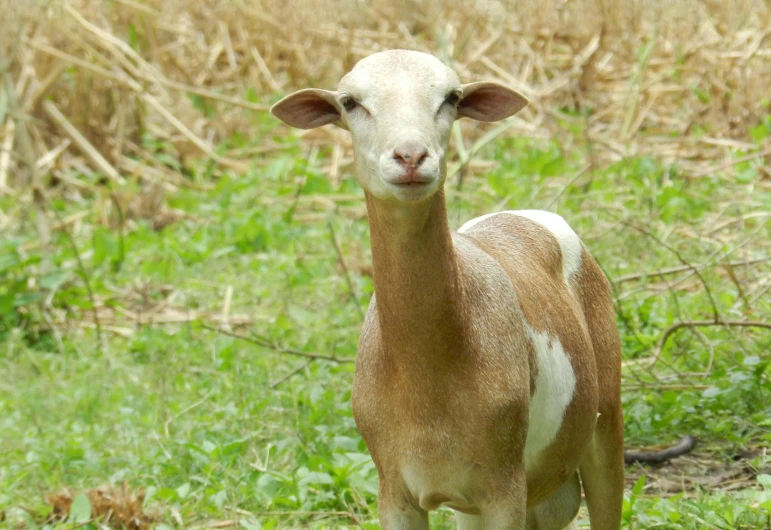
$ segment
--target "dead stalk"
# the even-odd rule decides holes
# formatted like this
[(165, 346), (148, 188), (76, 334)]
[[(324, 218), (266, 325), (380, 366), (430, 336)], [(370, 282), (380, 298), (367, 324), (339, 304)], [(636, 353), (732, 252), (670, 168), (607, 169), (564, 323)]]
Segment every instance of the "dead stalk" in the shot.
[(666, 344), (671, 335), (681, 329), (685, 328), (708, 327), (749, 327), (771, 329), (771, 323), (767, 322), (755, 321), (720, 320), (716, 321), (710, 320), (704, 320), (700, 321), (685, 321), (676, 323), (670, 326), (663, 332), (650, 362), (649, 367), (653, 367), (659, 360)]
[(358, 298), (355, 291), (352, 280), (341, 249), (337, 240), (333, 226), (331, 222), (327, 222), (327, 226), (329, 231), (331, 241), (337, 257), (338, 263), (342, 270), (345, 281), (348, 288), (348, 293), (350, 302), (356, 309), (360, 319), (364, 320), (364, 314), (358, 301)]

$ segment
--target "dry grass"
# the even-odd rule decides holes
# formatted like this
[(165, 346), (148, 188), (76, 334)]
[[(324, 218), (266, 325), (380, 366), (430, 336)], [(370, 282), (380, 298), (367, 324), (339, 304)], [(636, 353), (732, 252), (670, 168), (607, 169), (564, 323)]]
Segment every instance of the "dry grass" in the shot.
[[(91, 519), (100, 521), (111, 528), (130, 530), (148, 530), (154, 521), (154, 517), (144, 511), (143, 506), (145, 494), (143, 490), (133, 491), (124, 484), (119, 487), (108, 484), (83, 492), (88, 498), (91, 508)], [(53, 509), (50, 519), (53, 523), (66, 520), (77, 494), (69, 490), (62, 490), (48, 496), (47, 500)]]
[[(747, 147), (748, 129), (769, 113), (768, 88), (771, 84), (771, 4), (766, 0), (599, 1), (593, 0), (507, 1), (481, 0), (456, 3), (413, 0), (360, 2), (327, 0), (201, 1), (196, 2), (119, 0), (109, 3), (93, 0), (53, 1), (44, 6), (6, 0), (0, 42), (4, 92), (0, 94), (0, 193), (24, 190), (31, 183), (59, 182), (86, 192), (84, 183), (73, 182), (70, 170), (95, 171), (113, 181), (131, 177), (174, 185), (175, 178), (141, 146), (144, 133), (173, 144), (184, 167), (190, 157), (211, 156), (223, 167), (241, 170), (260, 155), (246, 151), (215, 154), (212, 146), (236, 132), (248, 133), (253, 122), (249, 112), (266, 112), (269, 96), (307, 85), (330, 87), (359, 59), (377, 50), (398, 47), (426, 50), (443, 58), (466, 79), (494, 78), (518, 88), (534, 101), (506, 134), (556, 135), (564, 129), (564, 120), (578, 120), (593, 147), (591, 164), (603, 164), (629, 154), (654, 154), (662, 160), (677, 160), (685, 175), (700, 176), (724, 165), (730, 149)], [(311, 133), (318, 144), (331, 144), (336, 153), (328, 171), (335, 180), (351, 163), (346, 140), (332, 131)], [(193, 103), (194, 97), (206, 102), (210, 112)], [(474, 136), (476, 125), (465, 123), (467, 135)], [(574, 110), (569, 119), (560, 109)]]

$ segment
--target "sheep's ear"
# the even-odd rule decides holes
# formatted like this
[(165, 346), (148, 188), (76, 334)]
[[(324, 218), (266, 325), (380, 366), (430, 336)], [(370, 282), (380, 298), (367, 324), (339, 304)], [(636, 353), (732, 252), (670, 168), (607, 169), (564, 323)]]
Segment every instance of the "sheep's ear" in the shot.
[(338, 121), (341, 115), (335, 92), (318, 89), (303, 89), (287, 96), (275, 104), (270, 110), (272, 114), (290, 126), (303, 129), (310, 129)]
[(510, 88), (494, 82), (476, 82), (462, 85), (462, 97), (457, 107), (458, 111), (458, 117), (468, 117), (479, 121), (492, 122), (504, 119), (514, 115), (528, 104), (527, 98)]

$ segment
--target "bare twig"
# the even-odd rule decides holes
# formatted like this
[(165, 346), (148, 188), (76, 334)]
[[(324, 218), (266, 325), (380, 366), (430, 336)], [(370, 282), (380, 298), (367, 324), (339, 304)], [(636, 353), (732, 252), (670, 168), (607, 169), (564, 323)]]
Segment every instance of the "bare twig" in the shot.
[(192, 404), (173, 416), (165, 422), (164, 427), (164, 432), (167, 439), (170, 438), (169, 429), (170, 424), (177, 419), (183, 415), (204, 403), (207, 400), (217, 391), (215, 390), (211, 390), (203, 397), (199, 400)]
[(476, 142), (466, 154), (466, 160), (462, 159), (453, 167), (448, 169), (446, 180), (451, 181), (462, 171), (470, 159), (486, 145), (503, 134), (514, 125), (518, 123), (531, 127), (516, 116), (503, 121), (500, 125), (489, 131)]
[(676, 323), (666, 328), (661, 337), (650, 362), (650, 367), (652, 367), (657, 363), (670, 336), (677, 331), (684, 328), (707, 327), (751, 327), (771, 329), (771, 323), (768, 322), (756, 321), (717, 320), (719, 321), (707, 320), (699, 321), (685, 321)]
[(306, 368), (315, 360), (309, 359), (307, 362), (293, 370), (284, 376), (273, 382), (269, 384), (270, 389), (274, 389), (284, 382), (288, 380), (292, 377)]
[(81, 257), (76, 241), (67, 224), (53, 205), (50, 203), (42, 190), (37, 188), (33, 190), (33, 195), (36, 199), (36, 201), (46, 206), (42, 211), (49, 211), (53, 214), (67, 239), (72, 249), (77, 266), (78, 272), (85, 287), (92, 307), (92, 311), (97, 338), (100, 348), (106, 347), (102, 328), (97, 309), (96, 299), (92, 289), (88, 273)]
[(638, 384), (622, 384), (622, 390), (628, 391), (631, 390), (660, 391), (660, 392), (671, 391), (700, 390), (706, 390), (710, 385), (690, 384), (674, 384), (642, 383)]
[(701, 172), (695, 173), (692, 177), (698, 178), (724, 170), (745, 162), (761, 158), (771, 154), (771, 148), (767, 148), (767, 149), (742, 157), (735, 159), (716, 167), (710, 168)]
[(344, 517), (352, 515), (348, 512), (344, 511), (266, 511), (257, 513), (254, 515), (267, 516), (293, 516), (297, 517), (306, 516), (337, 516)]
[(750, 219), (762, 219), (771, 217), (771, 212), (762, 212), (754, 212), (743, 215), (738, 216), (737, 218), (731, 219), (722, 223), (718, 226), (710, 230), (710, 235), (714, 234), (725, 228), (734, 224), (743, 223)]
[(302, 357), (317, 360), (322, 360), (341, 364), (350, 363), (354, 363), (355, 359), (341, 358), (320, 354), (306, 352), (290, 348), (285, 348), (277, 345), (265, 339), (237, 334), (223, 329), (210, 326), (203, 324), (203, 328), (212, 331), (270, 349), (279, 353)]
[(704, 289), (712, 308), (714, 321), (716, 323), (721, 320), (717, 305), (712, 294), (711, 290), (698, 268), (686, 260), (677, 249), (666, 243), (646, 229), (636, 225), (627, 221), (622, 221), (622, 223), (636, 230), (654, 241), (674, 254), (682, 264), (690, 269), (699, 279)]
[[(613, 282), (617, 285), (646, 278), (650, 279), (692, 270), (692, 265), (680, 266), (662, 269), (654, 272), (646, 272), (629, 274), (618, 278)], [(767, 256), (760, 258), (752, 259), (744, 261), (737, 261), (725, 263), (715, 263), (716, 266), (740, 267), (753, 265), (771, 260), (771, 256)], [(700, 269), (709, 264), (697, 266)]]
[(546, 210), (550, 210), (566, 190), (572, 185), (587, 171), (592, 167), (590, 163), (580, 170), (568, 181), (545, 207)]
[(350, 302), (356, 309), (359, 315), (360, 319), (364, 319), (364, 314), (358, 301), (354, 287), (340, 247), (336, 237), (332, 223), (328, 221), (327, 225), (330, 234), (330, 238), (336, 253), (339, 264), (343, 271), (343, 273), (348, 289)]

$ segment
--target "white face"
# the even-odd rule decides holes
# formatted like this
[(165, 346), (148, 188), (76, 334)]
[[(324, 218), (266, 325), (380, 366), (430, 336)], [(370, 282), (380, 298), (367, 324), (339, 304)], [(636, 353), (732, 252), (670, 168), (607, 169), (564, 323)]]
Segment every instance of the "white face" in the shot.
[(419, 201), (431, 197), (443, 184), (446, 173), (446, 153), (452, 124), (455, 119), (465, 116), (484, 121), (495, 121), (511, 116), (527, 104), (527, 100), (514, 91), (497, 84), (484, 82), (461, 85), (457, 74), (431, 55), (407, 50), (392, 50), (372, 55), (360, 61), (340, 82), (337, 92), (314, 89), (302, 90), (284, 98), (271, 109), (275, 115), (290, 125), (302, 128), (311, 128), (330, 123), (336, 123), (352, 132), (357, 180), (366, 191), (377, 199), (404, 202)]
[(386, 52), (371, 56), (359, 62), (352, 71), (341, 80), (336, 98), (342, 109), (342, 123), (352, 133), (358, 182), (370, 193), (379, 199), (420, 200), (434, 194), (443, 183), (446, 171), (446, 151), (452, 124), (457, 116), (456, 106), (463, 92), (457, 75), (433, 56), (416, 52)]

